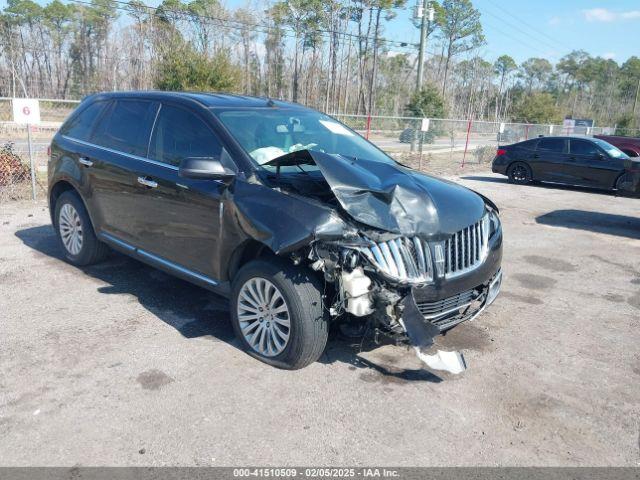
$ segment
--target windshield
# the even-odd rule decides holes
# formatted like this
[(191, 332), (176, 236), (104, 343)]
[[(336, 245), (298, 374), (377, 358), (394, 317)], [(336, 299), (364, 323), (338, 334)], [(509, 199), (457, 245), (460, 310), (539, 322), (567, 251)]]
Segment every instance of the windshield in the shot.
[(609, 156), (613, 158), (625, 159), (629, 158), (627, 155), (616, 147), (605, 141), (598, 139), (593, 139), (596, 144), (601, 148), (606, 151)]
[[(273, 159), (294, 151), (309, 150), (358, 158), (387, 163), (395, 163), (392, 159), (356, 133), (328, 116), (314, 111), (291, 109), (253, 109), (251, 110), (225, 110), (215, 113), (228, 130), (252, 158), (257, 165), (269, 170), (275, 170), (275, 166), (265, 164)], [(296, 167), (282, 167), (283, 172), (297, 170)], [(316, 169), (315, 166), (305, 166), (305, 170)]]

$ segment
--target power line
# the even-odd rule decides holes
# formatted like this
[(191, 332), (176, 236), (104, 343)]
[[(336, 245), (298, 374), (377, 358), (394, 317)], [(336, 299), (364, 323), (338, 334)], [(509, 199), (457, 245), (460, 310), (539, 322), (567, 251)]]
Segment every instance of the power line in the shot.
[(545, 36), (555, 44), (562, 44), (559, 40), (552, 37), (545, 32), (531, 25), (506, 9), (502, 6), (498, 5), (491, 0), (486, 0), (506, 14), (526, 26), (533, 31), (538, 34)]
[(547, 56), (549, 52), (546, 52), (538, 48), (519, 38), (512, 35), (505, 31), (498, 28), (494, 25), (490, 23), (485, 21), (485, 23), (492, 28), (499, 34), (513, 41), (517, 42), (521, 44), (529, 49), (536, 51), (542, 55)]
[[(539, 43), (540, 39), (535, 38), (524, 32), (517, 26), (505, 19), (485, 9), (485, 14), (487, 14), (510, 27), (516, 31), (520, 34), (525, 36), (528, 40), (530, 39)], [(510, 37), (515, 39), (529, 48), (535, 50), (542, 52), (539, 48), (532, 45), (527, 42), (523, 41), (520, 37)], [(552, 44), (545, 42), (549, 46), (552, 48), (557, 48), (557, 45)], [(504, 34), (504, 29), (496, 29), (500, 32)]]
[[(299, 36), (292, 27), (272, 26), (256, 23), (247, 22), (235, 19), (224, 18), (211, 15), (206, 15), (178, 10), (162, 7), (162, 11), (173, 13), (179, 16), (190, 18), (206, 19), (217, 23), (221, 28), (232, 29), (237, 29), (249, 27), (257, 29), (262, 33), (277, 32), (285, 35), (291, 38), (298, 38)], [(331, 36), (337, 34), (345, 38), (349, 37), (360, 40), (376, 41), (375, 36), (363, 36), (352, 33), (329, 29), (312, 29), (304, 33), (318, 34), (325, 36)], [(394, 45), (400, 47), (418, 47), (412, 43), (378, 37), (377, 41), (383, 44)], [(132, 14), (132, 7), (128, 2), (121, 0), (107, 0), (110, 2), (121, 6), (113, 8)], [(153, 13), (157, 12), (160, 7), (155, 7), (141, 3), (137, 5)], [(69, 1), (90, 6), (94, 5), (91, 1), (83, 0), (69, 0)], [(236, 26), (224, 24), (236, 24)]]

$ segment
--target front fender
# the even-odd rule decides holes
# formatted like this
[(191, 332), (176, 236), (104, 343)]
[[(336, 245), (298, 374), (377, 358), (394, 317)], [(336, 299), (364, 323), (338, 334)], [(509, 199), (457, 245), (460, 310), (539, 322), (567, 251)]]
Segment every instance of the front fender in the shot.
[(295, 195), (290, 195), (257, 183), (237, 182), (233, 194), (233, 200), (236, 218), (243, 232), (249, 237), (267, 246), (277, 254), (290, 252), (309, 244), (315, 239), (321, 238), (325, 239), (342, 238), (348, 231), (352, 230), (331, 208), (306, 200)]

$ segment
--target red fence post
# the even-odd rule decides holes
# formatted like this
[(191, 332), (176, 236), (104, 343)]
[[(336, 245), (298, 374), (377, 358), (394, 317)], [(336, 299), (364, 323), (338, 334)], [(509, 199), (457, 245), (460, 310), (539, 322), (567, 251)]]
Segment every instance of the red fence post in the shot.
[(370, 113), (367, 117), (366, 132), (365, 138), (368, 140), (369, 138), (371, 121), (371, 117)]
[(465, 146), (461, 168), (463, 168), (465, 164), (466, 155), (467, 153), (469, 140), (470, 132), (472, 124), (472, 120), (470, 118), (468, 121), (468, 126), (467, 130)]

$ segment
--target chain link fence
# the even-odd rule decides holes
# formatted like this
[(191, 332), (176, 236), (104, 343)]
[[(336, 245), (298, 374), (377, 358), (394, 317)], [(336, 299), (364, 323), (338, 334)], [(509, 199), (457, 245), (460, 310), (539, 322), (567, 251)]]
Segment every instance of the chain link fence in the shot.
[(46, 198), (47, 180), (48, 147), (59, 126), (35, 125), (30, 126), (20, 125), (10, 122), (0, 122), (0, 201)]
[(566, 135), (640, 135), (640, 131), (630, 131), (608, 127), (569, 127), (561, 125), (513, 123), (449, 119), (426, 119), (410, 117), (351, 115), (336, 114), (335, 118), (348, 125), (401, 162), (415, 168), (437, 174), (450, 174), (459, 173), (461, 169), (474, 170), (488, 170), (498, 147), (541, 136)]
[(10, 98), (0, 98), (0, 203), (12, 200), (37, 199), (46, 198), (48, 149), (52, 138), (65, 118), (77, 107), (79, 101), (71, 100), (39, 99), (40, 115), (40, 123), (36, 125), (22, 125), (13, 122), (12, 102)]
[[(509, 144), (543, 135), (587, 135), (608, 134), (640, 135), (640, 131), (632, 132), (606, 127), (566, 127), (562, 125), (549, 125), (442, 119), (424, 119), (416, 117), (348, 115), (332, 115), (361, 134), (402, 163), (417, 169), (439, 175), (457, 174), (463, 171), (477, 171), (488, 170), (498, 146)], [(12, 122), (12, 99), (0, 98), (0, 203), (10, 200), (46, 198), (48, 148), (52, 138), (63, 121), (78, 105), (80, 101), (70, 100), (40, 99), (39, 104), (41, 121), (39, 125), (24, 126)]]

